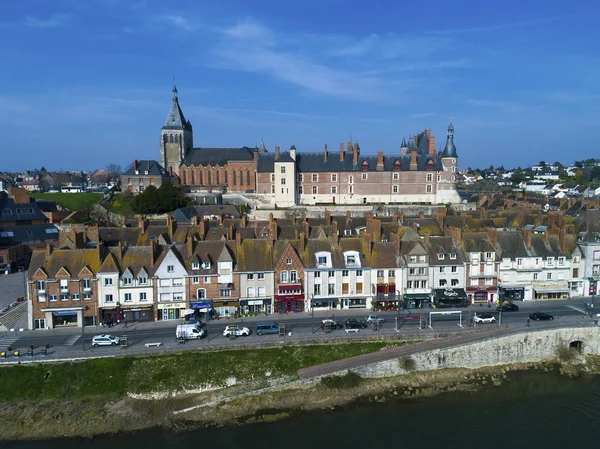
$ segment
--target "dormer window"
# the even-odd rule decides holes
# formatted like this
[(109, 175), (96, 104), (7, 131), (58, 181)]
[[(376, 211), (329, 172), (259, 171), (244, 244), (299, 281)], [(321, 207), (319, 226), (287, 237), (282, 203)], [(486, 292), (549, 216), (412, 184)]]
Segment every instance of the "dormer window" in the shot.
[(401, 162), (397, 159), (394, 162), (393, 167), (393, 171), (400, 171), (402, 167), (402, 166)]
[(209, 262), (203, 262), (201, 265), (202, 269), (207, 270), (211, 268), (211, 263)]
[(327, 261), (326, 257), (322, 256), (321, 256), (319, 257), (318, 258), (318, 264), (321, 265), (321, 264), (325, 265)]
[(350, 268), (361, 267), (360, 260), (360, 254), (356, 251), (347, 251), (343, 253), (346, 268)]
[(322, 251), (320, 252), (315, 253), (316, 267), (319, 268), (331, 268), (331, 256), (330, 252)]
[(456, 253), (450, 253), (450, 259), (454, 260), (454, 259), (458, 258), (457, 257)]
[(135, 175), (139, 175), (139, 170), (135, 170)]
[(193, 270), (197, 270), (200, 269), (200, 263), (198, 262), (193, 262), (192, 264), (192, 268)]
[(353, 232), (349, 229), (345, 229), (344, 231), (344, 235), (346, 236), (350, 236), (352, 233)]
[(446, 255), (442, 253), (438, 253), (437, 257), (439, 261), (440, 260), (444, 260), (446, 257)]
[(369, 169), (369, 165), (367, 161), (365, 159), (361, 164), (361, 171), (368, 171)]
[(132, 283), (132, 278), (128, 277), (124, 277), (126, 278), (123, 278), (123, 282), (125, 286), (130, 286)]

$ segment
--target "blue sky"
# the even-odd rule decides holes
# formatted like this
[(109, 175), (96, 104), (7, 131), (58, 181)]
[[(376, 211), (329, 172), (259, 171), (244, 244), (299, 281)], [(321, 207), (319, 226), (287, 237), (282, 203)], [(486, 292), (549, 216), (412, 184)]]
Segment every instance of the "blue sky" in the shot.
[(4, 2), (0, 22), (0, 131), (3, 137), (0, 149), (0, 170), (16, 170), (44, 166), (48, 169), (95, 169), (114, 162), (126, 166), (136, 159), (158, 158), (159, 133), (169, 109), (174, 76), (184, 114), (193, 123), (195, 147), (253, 146), (263, 139), (267, 148), (296, 146), (299, 151), (321, 151), (326, 142), (331, 152), (350, 139), (358, 141), (364, 153), (398, 153), (401, 139), (428, 127), (436, 137), (436, 146), (443, 146), (450, 113), (453, 117), (460, 166), (526, 166), (542, 160), (567, 162), (600, 155), (597, 145), (600, 128), (600, 51), (599, 5), (593, 1), (411, 1), (373, 0), (369, 2), (330, 0), (291, 2), (279, 0), (180, 0), (173, 2), (146, 0), (24, 0)]

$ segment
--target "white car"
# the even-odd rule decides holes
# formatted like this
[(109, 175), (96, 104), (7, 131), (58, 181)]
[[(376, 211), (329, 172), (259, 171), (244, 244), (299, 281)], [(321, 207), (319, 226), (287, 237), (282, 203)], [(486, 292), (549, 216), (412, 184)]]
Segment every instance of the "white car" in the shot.
[(376, 323), (382, 323), (386, 320), (383, 317), (375, 315), (370, 315), (366, 318), (366, 322), (369, 324)]
[(479, 315), (475, 315), (474, 319), (475, 323), (491, 323), (496, 322), (496, 318), (491, 314), (483, 314)]
[(229, 325), (227, 326), (226, 326), (223, 332), (224, 337), (225, 336), (232, 336), (230, 335), (239, 336), (247, 336), (251, 333), (249, 328), (235, 325)]
[(101, 334), (103, 335), (98, 335), (94, 336), (92, 340), (92, 344), (94, 347), (103, 346), (114, 346), (118, 345), (120, 341), (119, 337), (110, 335), (108, 334)]

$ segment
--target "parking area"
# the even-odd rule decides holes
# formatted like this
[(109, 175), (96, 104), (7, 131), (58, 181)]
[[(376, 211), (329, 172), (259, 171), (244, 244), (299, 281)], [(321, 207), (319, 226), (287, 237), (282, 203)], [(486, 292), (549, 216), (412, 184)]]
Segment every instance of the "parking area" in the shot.
[(26, 297), (24, 282), (24, 273), (11, 273), (13, 274), (0, 275), (0, 309), (2, 309), (8, 305), (16, 301), (16, 298), (20, 296)]

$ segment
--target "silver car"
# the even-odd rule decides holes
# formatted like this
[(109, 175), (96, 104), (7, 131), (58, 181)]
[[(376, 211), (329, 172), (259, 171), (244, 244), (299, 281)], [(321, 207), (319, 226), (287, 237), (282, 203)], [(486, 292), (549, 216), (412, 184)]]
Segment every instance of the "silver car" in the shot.
[(114, 346), (118, 345), (120, 341), (119, 337), (110, 335), (108, 334), (101, 334), (103, 335), (98, 335), (94, 336), (92, 340), (92, 344), (94, 347), (103, 346)]

